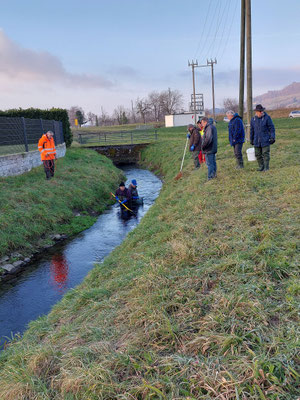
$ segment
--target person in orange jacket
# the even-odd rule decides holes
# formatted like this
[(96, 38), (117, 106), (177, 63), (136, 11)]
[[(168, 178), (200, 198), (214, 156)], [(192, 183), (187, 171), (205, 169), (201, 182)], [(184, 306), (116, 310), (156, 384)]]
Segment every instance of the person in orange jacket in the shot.
[(44, 165), (44, 168), (47, 180), (51, 179), (54, 175), (55, 165), (54, 163), (57, 158), (56, 155), (55, 143), (53, 137), (53, 133), (52, 131), (48, 131), (47, 133), (42, 136), (38, 143), (38, 148), (41, 154), (41, 159)]

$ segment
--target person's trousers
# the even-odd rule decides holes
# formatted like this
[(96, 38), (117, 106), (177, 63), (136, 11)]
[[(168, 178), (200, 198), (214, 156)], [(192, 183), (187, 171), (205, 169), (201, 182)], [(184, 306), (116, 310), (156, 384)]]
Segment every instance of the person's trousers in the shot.
[(216, 175), (217, 170), (216, 159), (216, 154), (214, 153), (210, 153), (212, 154), (205, 154), (206, 162), (208, 170), (208, 180), (213, 179)]
[(44, 160), (43, 163), (46, 176), (46, 179), (49, 179), (54, 176), (54, 170), (55, 168), (54, 159), (50, 160)]
[(259, 147), (255, 147), (255, 155), (257, 159), (260, 171), (261, 170), (267, 170), (269, 169), (270, 153), (270, 146), (268, 145), (269, 146)]
[(200, 167), (199, 156), (199, 151), (193, 151), (192, 153), (192, 157), (194, 161), (194, 164), (195, 168), (199, 168)]
[(205, 162), (205, 155), (201, 152), (203, 151), (200, 151), (198, 157), (200, 164), (201, 164)]
[(234, 148), (234, 154), (236, 159), (237, 165), (237, 167), (243, 168), (244, 167), (242, 151), (243, 143), (238, 143), (233, 146)]

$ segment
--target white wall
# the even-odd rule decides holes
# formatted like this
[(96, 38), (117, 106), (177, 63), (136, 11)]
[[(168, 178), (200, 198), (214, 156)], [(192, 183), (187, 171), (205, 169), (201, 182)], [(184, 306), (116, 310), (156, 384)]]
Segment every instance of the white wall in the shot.
[[(23, 153), (1, 156), (0, 157), (0, 177), (4, 177), (17, 175), (22, 174), (29, 171), (34, 167), (36, 167), (42, 164), (40, 153), (37, 149), (36, 151), (32, 151)], [(56, 146), (57, 156), (59, 158), (64, 156), (66, 152), (66, 147), (65, 143)]]
[(170, 115), (166, 115), (165, 118), (165, 126), (167, 127), (186, 126), (189, 124), (196, 124), (199, 118), (204, 116), (204, 112), (200, 114), (198, 113), (196, 116), (196, 122), (194, 119), (194, 113), (187, 113)]

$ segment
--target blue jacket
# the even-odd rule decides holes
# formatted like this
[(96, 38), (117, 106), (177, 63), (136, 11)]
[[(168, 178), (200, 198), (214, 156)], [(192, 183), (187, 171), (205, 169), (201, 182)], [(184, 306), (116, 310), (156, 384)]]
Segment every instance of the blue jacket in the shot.
[(271, 118), (267, 113), (263, 113), (265, 114), (260, 118), (256, 116), (251, 119), (250, 134), (250, 142), (256, 147), (264, 147), (270, 145), (270, 139), (275, 139), (275, 128)]
[(217, 140), (218, 142), (217, 135), (217, 131), (216, 127), (212, 124), (208, 123), (204, 129), (204, 134), (202, 140), (202, 152), (205, 154), (213, 154), (217, 153)]
[(229, 141), (231, 146), (233, 146), (236, 144), (240, 143), (244, 143), (245, 139), (245, 135), (244, 126), (243, 122), (239, 115), (235, 115), (229, 122), (228, 126), (229, 136)]

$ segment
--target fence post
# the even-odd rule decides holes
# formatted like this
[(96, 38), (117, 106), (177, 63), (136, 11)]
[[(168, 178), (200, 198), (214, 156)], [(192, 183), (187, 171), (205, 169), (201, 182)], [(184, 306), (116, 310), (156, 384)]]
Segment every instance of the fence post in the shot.
[(131, 144), (133, 144), (133, 132), (131, 132)]
[(54, 137), (55, 145), (57, 145), (56, 129), (55, 124), (55, 120), (52, 120), (53, 125), (53, 129)]
[(44, 130), (43, 121), (41, 117), (40, 119), (40, 123), (41, 127), (42, 135), (44, 134)]
[(106, 133), (104, 133), (105, 141), (106, 143)]
[(27, 139), (26, 126), (25, 118), (23, 117), (21, 117), (22, 122), (23, 126), (24, 143), (25, 147), (25, 151), (27, 152), (29, 151), (28, 148), (28, 143)]
[(60, 139), (60, 143), (63, 144), (64, 142), (63, 127), (62, 121), (59, 121), (59, 127)]

